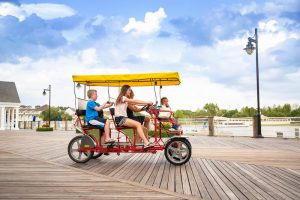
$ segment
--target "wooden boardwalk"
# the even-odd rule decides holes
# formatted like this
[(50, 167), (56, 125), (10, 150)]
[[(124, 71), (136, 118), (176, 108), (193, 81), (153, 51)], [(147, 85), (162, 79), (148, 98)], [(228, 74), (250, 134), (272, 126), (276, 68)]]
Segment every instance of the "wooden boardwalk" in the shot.
[(62, 166), (55, 165), (50, 163), (37, 160), (7, 152), (0, 151), (0, 199), (111, 199), (165, 199), (181, 199), (181, 197), (164, 193), (130, 184), (123, 183), (112, 179), (108, 177), (96, 176), (74, 169)]
[(180, 194), (185, 195), (180, 197), (211, 199), (300, 199), (300, 140), (289, 140), (265, 138), (266, 139), (241, 138), (201, 137), (190, 137), (193, 148), (193, 154), (191, 160), (186, 165), (176, 167), (168, 163), (161, 152), (156, 154), (127, 154), (103, 156), (97, 159), (84, 164), (76, 164), (69, 159), (67, 153), (67, 145), (69, 141), (75, 134), (60, 132), (62, 133), (37, 133), (28, 131), (12, 132), (7, 131), (5, 132), (0, 132), (0, 149), (10, 152), (18, 153), (33, 158), (52, 162), (63, 166), (67, 166), (100, 175), (126, 181), (150, 188), (166, 190)]

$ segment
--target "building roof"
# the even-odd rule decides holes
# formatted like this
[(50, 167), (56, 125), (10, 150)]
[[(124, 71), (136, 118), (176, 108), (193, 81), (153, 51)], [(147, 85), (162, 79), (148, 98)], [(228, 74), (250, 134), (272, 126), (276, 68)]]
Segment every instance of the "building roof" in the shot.
[(20, 103), (20, 100), (15, 83), (14, 82), (10, 82), (0, 81), (0, 102), (18, 103)]

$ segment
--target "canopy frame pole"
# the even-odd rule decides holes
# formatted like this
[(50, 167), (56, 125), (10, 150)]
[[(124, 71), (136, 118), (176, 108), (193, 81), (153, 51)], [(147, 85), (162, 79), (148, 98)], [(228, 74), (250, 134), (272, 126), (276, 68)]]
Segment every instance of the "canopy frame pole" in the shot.
[(155, 82), (154, 80), (154, 91), (155, 95), (156, 105), (158, 104), (157, 98), (156, 87), (155, 87), (157, 84), (156, 80)]
[(75, 110), (77, 107), (77, 100), (76, 91), (75, 87), (76, 88), (75, 84), (77, 83), (74, 82), (73, 90), (74, 89), (73, 92), (74, 90), (75, 102)]

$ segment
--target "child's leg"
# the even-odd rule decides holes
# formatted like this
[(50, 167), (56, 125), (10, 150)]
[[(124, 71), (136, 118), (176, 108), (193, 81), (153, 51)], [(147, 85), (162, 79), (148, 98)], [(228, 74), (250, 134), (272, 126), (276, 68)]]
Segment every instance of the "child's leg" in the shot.
[(109, 120), (106, 120), (104, 130), (105, 134), (104, 132), (105, 137), (105, 141), (107, 141), (111, 139), (110, 136), (110, 124)]

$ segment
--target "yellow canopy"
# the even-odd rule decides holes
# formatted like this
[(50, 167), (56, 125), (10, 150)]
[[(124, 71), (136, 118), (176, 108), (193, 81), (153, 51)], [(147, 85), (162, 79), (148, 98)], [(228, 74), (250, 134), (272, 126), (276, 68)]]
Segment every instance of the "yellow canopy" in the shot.
[(179, 85), (180, 83), (180, 78), (178, 72), (163, 72), (159, 73), (155, 73), (133, 74), (120, 74), (98, 75), (73, 75), (73, 82), (74, 82), (90, 86), (103, 86), (116, 87), (120, 87), (124, 85), (137, 86), (153, 86), (155, 85), (160, 86), (175, 85)]

